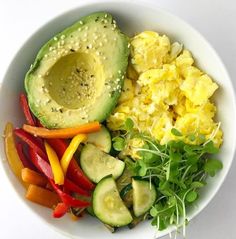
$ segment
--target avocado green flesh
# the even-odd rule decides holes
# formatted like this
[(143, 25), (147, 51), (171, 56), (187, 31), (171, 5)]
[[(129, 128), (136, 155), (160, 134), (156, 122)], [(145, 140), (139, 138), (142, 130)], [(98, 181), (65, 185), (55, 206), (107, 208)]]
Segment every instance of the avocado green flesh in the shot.
[(30, 107), (32, 111), (45, 127), (52, 128), (60, 128), (73, 127), (88, 122), (97, 120), (101, 122), (107, 118), (115, 106), (120, 95), (121, 90), (128, 62), (129, 49), (128, 44), (128, 37), (121, 33), (111, 15), (103, 12), (101, 13), (95, 13), (85, 17), (53, 38), (43, 46), (38, 54), (34, 63), (26, 75), (25, 82), (25, 88), (27, 92)]

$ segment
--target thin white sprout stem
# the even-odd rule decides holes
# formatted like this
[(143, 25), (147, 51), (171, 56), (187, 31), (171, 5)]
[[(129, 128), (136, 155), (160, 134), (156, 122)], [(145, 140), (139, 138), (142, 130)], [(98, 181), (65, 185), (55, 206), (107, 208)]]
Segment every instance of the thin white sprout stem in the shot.
[(203, 145), (204, 146), (208, 143), (213, 140), (219, 130), (220, 126), (221, 126), (221, 122), (218, 122), (217, 128), (213, 131), (209, 138)]
[(165, 171), (157, 167), (147, 167), (147, 170), (152, 169), (157, 170), (161, 172), (165, 172)]
[[(179, 209), (178, 209), (178, 204), (176, 203), (176, 217), (177, 217), (177, 221), (176, 221), (177, 226), (179, 225)], [(175, 197), (176, 198), (176, 197)], [(177, 199), (176, 200), (177, 200)]]
[(203, 173), (205, 172), (202, 170), (200, 171), (193, 176), (193, 179), (202, 174)]
[(149, 185), (150, 191), (152, 188), (152, 182), (151, 171), (149, 169)]
[(185, 171), (181, 179), (184, 180), (184, 179), (191, 167), (192, 166), (188, 166), (188, 167)]
[(204, 173), (199, 180), (200, 181), (204, 180), (203, 179), (206, 175)]
[(171, 161), (169, 161), (169, 162), (166, 173), (166, 177), (167, 181), (169, 180), (170, 172), (170, 165)]
[(156, 204), (163, 199), (167, 197), (165, 196), (163, 196), (159, 198), (156, 202)]
[(142, 136), (142, 138), (144, 138), (146, 142), (147, 142), (153, 146), (157, 151), (161, 153), (161, 151), (159, 149), (151, 140), (147, 139), (149, 137), (145, 136)]
[(136, 149), (136, 151), (142, 151), (151, 153), (156, 155), (161, 156), (168, 158), (170, 157), (167, 155), (168, 154), (156, 152), (152, 150), (140, 148), (138, 148), (132, 147)]
[(160, 224), (160, 220), (158, 215), (157, 220), (157, 230), (159, 230)]
[(183, 209), (183, 225), (182, 223), (183, 229), (183, 236), (185, 239), (186, 235), (186, 227), (185, 223), (186, 219), (186, 210), (184, 201), (186, 196), (191, 190), (190, 188), (184, 195), (183, 197), (183, 201), (176, 193), (175, 195), (177, 199), (181, 202)]
[(141, 177), (143, 178), (143, 179), (151, 177), (155, 177), (155, 176), (159, 178), (160, 177), (165, 178), (163, 176), (156, 174), (151, 174), (149, 175)]

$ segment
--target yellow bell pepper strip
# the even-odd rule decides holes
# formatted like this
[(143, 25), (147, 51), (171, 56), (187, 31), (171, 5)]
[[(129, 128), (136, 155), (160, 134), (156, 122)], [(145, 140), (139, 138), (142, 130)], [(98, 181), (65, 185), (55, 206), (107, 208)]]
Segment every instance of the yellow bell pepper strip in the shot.
[(20, 181), (27, 189), (28, 185), (28, 184), (22, 181), (21, 172), (24, 167), (23, 164), (20, 159), (16, 149), (14, 137), (13, 132), (13, 127), (12, 123), (8, 122), (5, 127), (4, 133), (5, 151), (8, 162), (10, 167), (12, 171)]
[(27, 132), (35, 136), (38, 136), (44, 138), (71, 138), (79, 134), (85, 134), (99, 131), (101, 127), (100, 123), (98, 122), (92, 122), (71, 128), (59, 129), (48, 129), (41, 127), (36, 127), (29, 125), (25, 124), (23, 125), (23, 129)]
[(88, 137), (84, 134), (78, 134), (72, 139), (69, 145), (65, 151), (61, 159), (61, 164), (64, 174), (66, 175), (67, 170), (70, 163), (72, 159), (74, 154), (76, 151), (78, 147), (81, 142), (86, 140), (87, 138)]
[(64, 183), (64, 174), (60, 164), (60, 162), (56, 153), (50, 145), (45, 141), (46, 142), (44, 142), (47, 155), (51, 166), (55, 183), (59, 185), (63, 185)]
[[(72, 159), (69, 165), (67, 174), (66, 176), (76, 184), (84, 189), (89, 191), (93, 190), (95, 186), (93, 184), (87, 177), (82, 170), (78, 164), (75, 158), (72, 158)], [(56, 152), (59, 158), (63, 158), (62, 157), (68, 146), (64, 139), (47, 139), (47, 141)]]

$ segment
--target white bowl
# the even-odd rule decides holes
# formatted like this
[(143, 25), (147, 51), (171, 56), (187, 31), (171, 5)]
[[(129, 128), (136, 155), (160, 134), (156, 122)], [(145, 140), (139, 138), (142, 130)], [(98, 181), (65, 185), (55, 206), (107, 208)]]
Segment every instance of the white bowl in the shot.
[[(210, 44), (195, 30), (185, 22), (173, 15), (161, 10), (153, 3), (148, 4), (144, 1), (104, 0), (98, 2), (94, 0), (82, 4), (77, 8), (67, 12), (52, 20), (39, 29), (28, 39), (15, 56), (7, 71), (1, 86), (0, 93), (1, 110), (0, 119), (0, 130), (2, 132), (7, 121), (13, 122), (15, 126), (20, 126), (23, 121), (22, 114), (17, 105), (19, 92), (23, 91), (23, 84), (24, 76), (40, 47), (55, 34), (79, 19), (81, 17), (90, 13), (98, 11), (107, 11), (114, 15), (121, 29), (129, 35), (146, 30), (154, 30), (167, 35), (173, 41), (177, 41), (183, 43), (185, 47), (192, 52), (198, 66), (203, 70), (210, 74), (220, 87), (215, 96), (215, 101), (218, 107), (217, 120), (221, 121), (224, 134), (224, 143), (221, 148), (221, 152), (218, 157), (223, 160), (224, 168), (213, 178), (209, 178), (208, 184), (201, 193), (200, 198), (193, 208), (188, 211), (188, 218), (190, 219), (197, 215), (211, 200), (218, 190), (229, 170), (234, 154), (236, 139), (236, 115), (235, 98), (232, 85), (226, 70), (223, 64)], [(32, 213), (37, 214), (43, 221), (62, 233), (67, 235), (71, 238), (93, 238), (100, 239), (109, 238), (126, 239), (133, 238), (140, 239), (153, 238), (157, 231), (151, 226), (149, 221), (140, 224), (132, 230), (126, 229), (122, 229), (111, 235), (97, 219), (87, 216), (75, 223), (67, 216), (59, 220), (52, 219), (51, 211), (47, 209), (32, 203), (24, 199), (24, 190), (10, 170), (7, 164), (3, 164), (6, 176), (11, 183), (20, 198), (32, 209)], [(0, 155), (3, 160), (5, 157), (3, 146), (3, 142), (0, 143)], [(162, 237), (172, 229), (171, 228), (157, 234)]]

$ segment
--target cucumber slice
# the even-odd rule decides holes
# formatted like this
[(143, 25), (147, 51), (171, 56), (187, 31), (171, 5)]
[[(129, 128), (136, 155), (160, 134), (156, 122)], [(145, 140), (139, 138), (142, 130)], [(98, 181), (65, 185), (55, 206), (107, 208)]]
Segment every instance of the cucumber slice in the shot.
[(117, 180), (116, 182), (118, 190), (120, 191), (118, 192), (121, 192), (123, 188), (127, 186), (129, 184), (131, 184), (132, 180), (132, 176), (127, 166), (127, 164), (122, 174)]
[(124, 198), (127, 194), (128, 193), (129, 193), (131, 189), (132, 191), (132, 184), (130, 184), (126, 185), (120, 192), (120, 195), (123, 200)]
[(143, 216), (137, 217), (134, 216), (132, 221), (128, 226), (129, 229), (132, 229), (137, 226), (140, 222), (144, 221), (144, 217)]
[(118, 227), (127, 225), (132, 222), (132, 217), (130, 212), (126, 207), (120, 197), (115, 181), (111, 175), (109, 175), (101, 180), (97, 185), (94, 191), (92, 203), (95, 215), (104, 223), (109, 225), (112, 226)]
[(80, 159), (80, 164), (82, 169), (89, 179), (95, 183), (97, 183), (104, 177), (108, 175), (112, 175), (116, 180), (123, 172), (125, 167), (125, 163), (124, 162), (113, 157), (108, 154), (105, 153), (101, 150), (92, 144), (86, 144), (83, 148), (81, 152)]
[(91, 143), (93, 144), (100, 149), (105, 152), (108, 153), (110, 152), (112, 143), (111, 142), (111, 137), (110, 133), (106, 127), (104, 126), (102, 126), (100, 131), (95, 133), (88, 134), (88, 137), (86, 141), (87, 143)]
[(120, 195), (125, 204), (127, 208), (131, 208), (133, 204), (133, 194), (132, 185), (130, 184), (128, 185), (124, 188), (121, 190)]
[(92, 206), (90, 206), (86, 208), (86, 210), (88, 213), (90, 215), (94, 217), (95, 216)]
[(131, 185), (132, 180), (132, 176), (127, 166), (127, 164), (122, 175), (118, 178), (116, 182), (118, 190), (119, 190), (120, 194), (120, 195), (126, 206), (127, 207), (129, 208), (132, 207), (133, 203), (132, 184)]
[(134, 214), (137, 218), (138, 217), (142, 215), (150, 209), (156, 200), (157, 196), (157, 193), (154, 185), (149, 183), (148, 181), (132, 179), (133, 197), (133, 208)]

